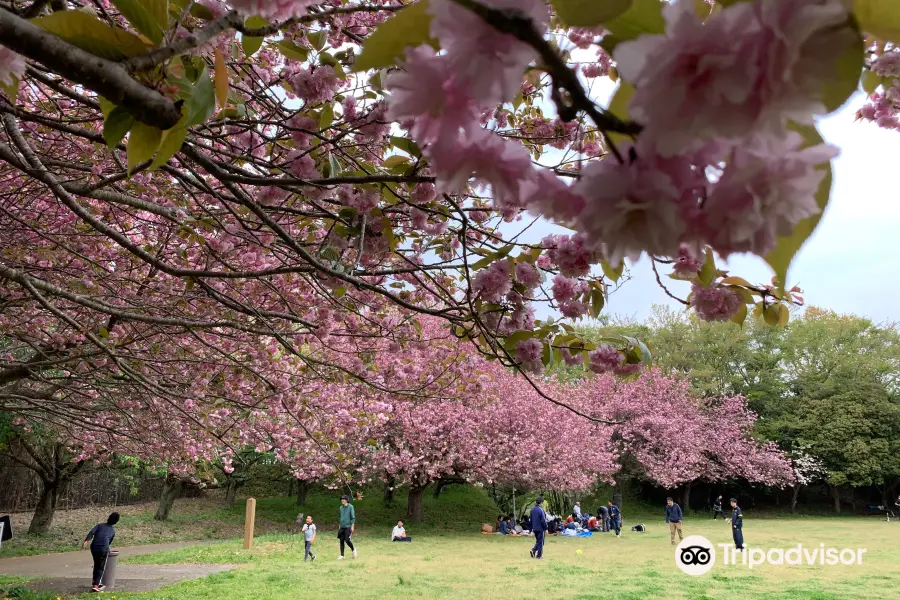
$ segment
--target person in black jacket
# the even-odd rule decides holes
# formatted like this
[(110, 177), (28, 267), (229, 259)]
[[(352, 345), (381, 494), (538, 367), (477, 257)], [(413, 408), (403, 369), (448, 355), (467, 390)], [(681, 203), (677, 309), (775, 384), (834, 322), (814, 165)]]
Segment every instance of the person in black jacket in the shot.
[(714, 515), (714, 520), (716, 520), (719, 514), (723, 517), (723, 521), (728, 519), (727, 518), (723, 510), (723, 502), (722, 497), (720, 494), (716, 499), (713, 505)]
[(83, 550), (90, 541), (91, 543), (90, 549), (93, 559), (93, 564), (92, 591), (99, 592), (105, 588), (102, 581), (111, 544), (116, 534), (114, 526), (118, 523), (120, 516), (117, 512), (113, 512), (109, 516), (106, 522), (95, 525), (88, 534), (82, 544)]
[(610, 528), (616, 531), (616, 537), (620, 537), (621, 535), (622, 517), (621, 512), (618, 506), (614, 504), (611, 499), (608, 503), (608, 509)]
[(733, 539), (735, 543), (736, 549), (743, 551), (744, 547), (744, 543), (742, 531), (742, 512), (735, 498), (731, 498), (730, 502), (732, 509), (732, 516), (731, 520), (733, 535)]
[(542, 555), (545, 538), (545, 534), (548, 528), (547, 517), (541, 505), (544, 499), (540, 496), (536, 498), (536, 504), (531, 510), (530, 514), (531, 524), (531, 529), (535, 536), (535, 544), (529, 553), (532, 558), (542, 559)]

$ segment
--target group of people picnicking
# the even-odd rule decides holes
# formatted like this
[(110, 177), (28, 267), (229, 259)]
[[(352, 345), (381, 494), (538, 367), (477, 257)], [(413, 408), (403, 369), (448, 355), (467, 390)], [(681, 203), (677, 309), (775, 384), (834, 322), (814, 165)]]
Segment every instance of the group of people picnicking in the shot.
[[(512, 516), (498, 515), (496, 526), (497, 533), (505, 535), (515, 534), (534, 535), (535, 543), (530, 552), (531, 558), (542, 559), (545, 536), (570, 532), (615, 532), (617, 538), (621, 537), (622, 513), (618, 506), (611, 500), (592, 514), (582, 511), (580, 502), (576, 502), (570, 515), (564, 520), (559, 516), (548, 516), (543, 507), (544, 499), (539, 496), (531, 509), (518, 524)], [(90, 542), (93, 564), (92, 591), (97, 592), (104, 590), (103, 578), (112, 544), (116, 534), (115, 526), (121, 518), (117, 512), (112, 512), (105, 523), (97, 524), (88, 534), (81, 545), (84, 550)], [(339, 561), (345, 558), (345, 547), (349, 547), (353, 558), (357, 558), (357, 551), (351, 539), (355, 529), (355, 509), (347, 495), (341, 497), (341, 504), (339, 508), (339, 527), (337, 536), (340, 543)], [(665, 505), (665, 521), (669, 527), (671, 544), (676, 545), (675, 537), (683, 538), (683, 510), (670, 496)], [(730, 521), (735, 545), (738, 550), (743, 550), (743, 515), (736, 499), (731, 497), (730, 503), (732, 510)], [(307, 515), (301, 531), (305, 542), (304, 561), (315, 561), (316, 556), (311, 547), (317, 538), (317, 528), (311, 515)], [(391, 542), (411, 542), (412, 538), (407, 534), (402, 521), (398, 521), (391, 534)], [(723, 507), (722, 496), (718, 496), (713, 506), (713, 521), (720, 515), (726, 519)]]

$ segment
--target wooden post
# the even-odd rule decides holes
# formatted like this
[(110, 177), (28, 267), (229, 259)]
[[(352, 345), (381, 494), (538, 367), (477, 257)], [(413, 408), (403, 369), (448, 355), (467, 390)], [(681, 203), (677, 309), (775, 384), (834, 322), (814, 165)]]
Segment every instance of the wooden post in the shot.
[(255, 522), (256, 498), (248, 498), (246, 504), (246, 508), (244, 534), (244, 549), (251, 549), (253, 545), (253, 541)]

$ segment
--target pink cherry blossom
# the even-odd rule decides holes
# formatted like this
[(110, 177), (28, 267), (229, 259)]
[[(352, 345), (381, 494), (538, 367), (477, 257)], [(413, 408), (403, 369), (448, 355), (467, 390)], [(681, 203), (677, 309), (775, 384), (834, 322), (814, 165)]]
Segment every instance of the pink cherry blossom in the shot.
[(0, 46), (0, 82), (7, 86), (12, 85), (14, 80), (20, 80), (26, 71), (26, 63), (23, 57), (4, 46)]
[(538, 340), (533, 338), (517, 342), (516, 349), (516, 358), (521, 362), (524, 369), (533, 372), (541, 372), (543, 369), (542, 359), (543, 344)]
[(818, 167), (837, 155), (836, 149), (826, 144), (802, 149), (803, 139), (797, 132), (789, 132), (781, 137), (758, 135), (735, 149), (721, 178), (712, 190), (703, 208), (703, 225), (705, 237), (717, 252), (725, 256), (734, 252), (753, 252), (762, 256), (775, 247), (776, 236), (788, 236), (798, 222), (820, 212), (815, 196), (826, 173)]
[(486, 302), (497, 303), (512, 289), (511, 272), (510, 262), (506, 260), (501, 260), (490, 264), (487, 268), (479, 271), (472, 281), (472, 290), (473, 296), (477, 296)]
[(563, 302), (574, 298), (577, 281), (559, 274), (554, 277), (552, 288), (552, 292), (555, 300), (558, 302)]
[(702, 262), (695, 257), (691, 249), (686, 246), (682, 246), (679, 250), (677, 259), (674, 264), (674, 273), (680, 276), (695, 276), (702, 266)]
[(340, 82), (331, 66), (324, 65), (313, 68), (300, 68), (291, 81), (292, 90), (298, 97), (312, 104), (324, 102), (329, 99), (335, 90), (340, 86)]
[(308, 6), (317, 3), (317, 0), (228, 0), (228, 3), (236, 10), (248, 16), (260, 16), (268, 19), (283, 20), (295, 16), (305, 14)]
[(533, 264), (526, 262), (521, 262), (516, 264), (515, 273), (516, 281), (525, 287), (526, 290), (532, 290), (541, 284), (542, 277), (539, 271)]
[(691, 304), (700, 318), (706, 321), (726, 321), (736, 314), (743, 302), (738, 294), (732, 289), (725, 287), (711, 286), (707, 287), (694, 283), (692, 287)]
[(687, 211), (692, 205), (695, 189), (680, 189), (679, 182), (663, 164), (652, 156), (639, 154), (635, 159), (622, 163), (608, 159), (591, 163), (584, 169), (582, 179), (575, 185), (575, 191), (585, 198), (585, 208), (578, 222), (578, 228), (584, 237), (588, 248), (601, 250), (610, 263), (619, 265), (625, 256), (635, 261), (644, 251), (654, 255), (669, 256), (677, 254), (684, 235), (688, 230)]
[(403, 64), (403, 70), (394, 71), (386, 78), (385, 86), (391, 93), (388, 103), (387, 118), (399, 121), (413, 119), (411, 133), (420, 143), (425, 144), (439, 140), (451, 143), (458, 139), (461, 131), (470, 131), (477, 126), (477, 108), (469, 93), (452, 71), (450, 60), (447, 56), (436, 56), (433, 47), (426, 45), (408, 49)]
[[(431, 33), (440, 43), (452, 65), (453, 72), (464, 82), (472, 97), (482, 103), (502, 102), (511, 100), (520, 89), (525, 68), (536, 56), (534, 49), (513, 36), (499, 32), (473, 12), (452, 0), (430, 0), (429, 9), (432, 14)], [(518, 11), (533, 21), (539, 27), (546, 23), (548, 16), (546, 5), (540, 0), (485, 0), (483, 4), (494, 9)]]
[(617, 368), (624, 362), (624, 358), (620, 352), (612, 346), (607, 344), (601, 344), (598, 348), (592, 351), (588, 352), (589, 368), (593, 373), (602, 374), (610, 372)]

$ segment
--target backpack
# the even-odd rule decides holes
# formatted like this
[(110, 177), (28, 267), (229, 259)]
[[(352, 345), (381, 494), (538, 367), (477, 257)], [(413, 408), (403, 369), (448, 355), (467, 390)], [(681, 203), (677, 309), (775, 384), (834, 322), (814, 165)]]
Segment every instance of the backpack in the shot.
[(642, 532), (646, 532), (646, 527), (642, 524), (637, 524), (631, 528), (631, 531), (640, 533)]

